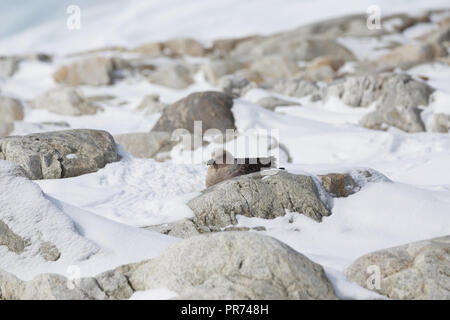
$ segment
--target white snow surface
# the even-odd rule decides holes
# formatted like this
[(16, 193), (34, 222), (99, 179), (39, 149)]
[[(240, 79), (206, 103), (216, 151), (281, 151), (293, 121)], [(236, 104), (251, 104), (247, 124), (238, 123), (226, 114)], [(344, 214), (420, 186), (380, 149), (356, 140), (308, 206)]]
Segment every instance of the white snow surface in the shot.
[[(280, 164), (290, 172), (312, 174), (347, 171), (357, 168), (374, 168), (391, 180), (365, 184), (360, 192), (345, 198), (334, 199), (331, 216), (318, 223), (300, 214), (289, 212), (284, 217), (268, 220), (238, 216), (239, 226), (266, 226), (262, 233), (279, 239), (323, 266), (339, 297), (361, 299), (381, 297), (348, 281), (342, 271), (357, 258), (368, 252), (429, 238), (450, 234), (450, 134), (426, 133), (408, 134), (393, 128), (384, 132), (364, 129), (357, 125), (360, 118), (374, 108), (351, 108), (338, 99), (312, 102), (309, 97), (298, 99), (277, 95), (261, 89), (254, 89), (234, 102), (233, 111), (238, 131), (244, 133), (257, 129), (278, 130), (281, 147), (270, 151), (278, 155)], [(397, 1), (348, 1), (347, 5), (331, 0), (304, 1), (288, 0), (278, 2), (268, 0), (240, 1), (131, 0), (127, 1), (78, 1), (82, 10), (82, 30), (68, 31), (65, 27), (67, 2), (63, 1), (48, 1), (58, 12), (37, 17), (33, 25), (26, 24), (30, 19), (0, 19), (12, 24), (0, 36), (1, 54), (45, 51), (57, 54), (52, 64), (25, 60), (12, 78), (0, 80), (1, 94), (18, 98), (25, 104), (25, 120), (15, 123), (14, 135), (61, 129), (57, 125), (42, 122), (67, 122), (71, 128), (89, 128), (106, 130), (113, 134), (150, 131), (160, 115), (145, 116), (135, 110), (145, 94), (159, 93), (163, 102), (171, 103), (192, 92), (213, 89), (198, 73), (194, 84), (185, 90), (174, 90), (151, 84), (141, 78), (127, 78), (112, 86), (80, 87), (86, 96), (115, 95), (114, 99), (99, 103), (105, 110), (95, 115), (78, 117), (63, 116), (29, 108), (26, 101), (55, 86), (51, 74), (60, 65), (70, 60), (60, 54), (111, 45), (133, 46), (149, 41), (186, 36), (191, 36), (205, 42), (216, 38), (277, 32), (322, 19), (352, 13), (364, 13), (368, 5), (379, 4), (383, 14), (398, 12), (420, 13), (421, 9), (448, 7), (448, 1), (435, 0)], [(5, 246), (0, 246), (0, 268), (27, 280), (44, 271), (67, 275), (72, 266), (79, 268), (82, 276), (90, 276), (123, 264), (156, 257), (169, 245), (180, 240), (138, 228), (178, 220), (193, 215), (186, 203), (204, 189), (206, 169), (204, 162), (218, 145), (213, 143), (191, 155), (178, 147), (170, 152), (174, 160), (161, 163), (150, 159), (136, 159), (119, 148), (122, 159), (94, 173), (68, 179), (32, 181), (11, 175), (11, 166), (0, 160), (0, 219), (8, 224), (14, 232), (30, 240), (30, 244), (20, 256), (7, 250)], [(450, 113), (450, 66), (439, 63), (419, 65), (407, 72), (415, 77), (426, 76), (429, 84), (436, 89), (432, 101), (423, 114)], [(383, 52), (373, 51), (391, 39), (372, 40), (351, 38), (338, 40), (355, 52), (360, 59), (369, 59)], [(301, 103), (301, 107), (283, 106), (272, 112), (255, 103), (264, 96), (274, 96)], [(38, 254), (41, 241), (51, 241), (62, 252), (58, 262), (47, 262)], [(131, 299), (168, 299), (176, 294), (165, 288), (135, 293)], [(409, 29), (393, 40), (403, 43), (434, 28), (432, 23)], [(17, 10), (11, 1), (0, 17)], [(245, 141), (239, 140), (236, 156), (241, 156)], [(38, 13), (37, 3), (27, 11)], [(287, 164), (287, 151), (292, 161)]]

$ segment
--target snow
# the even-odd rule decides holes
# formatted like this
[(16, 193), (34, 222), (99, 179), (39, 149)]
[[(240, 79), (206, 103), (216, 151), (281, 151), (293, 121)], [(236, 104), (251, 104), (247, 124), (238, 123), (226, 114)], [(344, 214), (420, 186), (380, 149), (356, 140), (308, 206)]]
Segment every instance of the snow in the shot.
[[(357, 257), (369, 252), (450, 233), (450, 134), (426, 133), (408, 134), (393, 128), (383, 132), (360, 128), (358, 121), (374, 108), (351, 108), (335, 97), (325, 101), (311, 101), (310, 97), (294, 98), (272, 93), (262, 89), (254, 89), (234, 101), (233, 112), (238, 130), (243, 136), (224, 145), (238, 156), (253, 156), (256, 151), (276, 155), (281, 166), (292, 173), (315, 174), (347, 171), (357, 168), (373, 168), (390, 179), (367, 183), (357, 194), (333, 200), (332, 215), (318, 223), (300, 214), (289, 212), (283, 217), (270, 220), (237, 216), (239, 226), (265, 226), (261, 233), (277, 238), (324, 267), (339, 297), (365, 299), (382, 297), (348, 281), (343, 272)], [(69, 32), (65, 27), (65, 2), (45, 0), (55, 8), (41, 16), (42, 8), (37, 5), (24, 6), (21, 17), (12, 21), (8, 16), (17, 9), (12, 4), (0, 13), (0, 21), (7, 21), (8, 27), (0, 28), (0, 50), (2, 54), (46, 51), (57, 54), (52, 64), (35, 61), (22, 61), (18, 72), (11, 79), (0, 79), (1, 94), (20, 98), (25, 103), (25, 120), (15, 123), (14, 134), (66, 129), (50, 122), (65, 122), (72, 128), (104, 129), (113, 134), (149, 131), (159, 118), (159, 114), (147, 116), (135, 110), (145, 95), (158, 93), (162, 102), (171, 103), (193, 92), (213, 89), (198, 72), (195, 84), (184, 90), (175, 90), (151, 84), (140, 78), (127, 78), (112, 86), (80, 87), (85, 96), (113, 95), (114, 99), (97, 102), (104, 110), (95, 115), (78, 117), (64, 116), (29, 108), (26, 101), (56, 85), (51, 76), (56, 67), (74, 59), (61, 54), (111, 45), (135, 46), (144, 42), (191, 35), (207, 44), (212, 39), (247, 35), (253, 33), (268, 34), (341, 14), (363, 13), (370, 4), (380, 5), (383, 14), (398, 12), (420, 13), (423, 8), (449, 7), (445, 0), (387, 1), (350, 0), (345, 6), (332, 0), (303, 1), (286, 0), (281, 3), (267, 0), (249, 1), (168, 0), (139, 1), (77, 1), (82, 9), (82, 30)], [(136, 159), (119, 147), (122, 159), (94, 173), (66, 179), (31, 181), (10, 175), (11, 166), (0, 160), (0, 218), (14, 231), (32, 242), (20, 256), (0, 245), (0, 268), (27, 280), (44, 271), (68, 275), (75, 265), (83, 276), (94, 275), (119, 265), (156, 257), (178, 239), (145, 230), (140, 227), (171, 222), (194, 215), (186, 203), (205, 189), (206, 161), (219, 144), (213, 142), (192, 154), (178, 145), (171, 151), (172, 161), (160, 162), (150, 159)], [(428, 77), (427, 83), (435, 89), (431, 103), (422, 114), (429, 119), (436, 113), (450, 114), (450, 66), (443, 63), (428, 63), (413, 68), (407, 72), (417, 79)], [(338, 41), (351, 49), (359, 59), (372, 59), (386, 52), (386, 45), (394, 41), (404, 43), (435, 28), (438, 21), (445, 16), (436, 16), (431, 23), (419, 24), (403, 33), (374, 39), (362, 38), (342, 38)], [(273, 96), (302, 104), (301, 106), (280, 106), (273, 112), (255, 104), (260, 98)], [(62, 253), (58, 262), (47, 262), (38, 254), (41, 241), (53, 242)], [(254, 144), (259, 135), (263, 141), (271, 130), (276, 130), (280, 147), (246, 150), (246, 143)], [(134, 293), (131, 299), (168, 299), (177, 295), (166, 288)], [(149, 64), (165, 64), (165, 59), (150, 59)], [(33, 15), (38, 16), (33, 24), (27, 23)], [(201, 64), (202, 58), (190, 60)], [(351, 69), (353, 64), (349, 63), (344, 68)], [(288, 163), (288, 153), (293, 163)]]
[(141, 1), (137, 0), (125, 1), (96, 1), (80, 0), (76, 2), (81, 11), (81, 29), (69, 30), (66, 26), (69, 15), (65, 13), (69, 4), (65, 1), (47, 0), (20, 6), (20, 14), (17, 9), (18, 5), (7, 0), (2, 0), (2, 10), (0, 14), (0, 21), (5, 21), (5, 30), (0, 35), (0, 53), (5, 54), (31, 52), (50, 52), (67, 53), (109, 46), (135, 46), (145, 42), (165, 40), (176, 37), (193, 37), (206, 43), (214, 39), (259, 34), (268, 34), (297, 27), (301, 24), (305, 24), (328, 18), (355, 13), (365, 13), (367, 8), (374, 5), (379, 6), (382, 16), (405, 11), (414, 14), (420, 13), (422, 9), (443, 8), (448, 7), (448, 0), (417, 0), (413, 1), (403, 0), (394, 2), (389, 0), (347, 0), (345, 6), (333, 0), (285, 0), (281, 1), (263, 0), (224, 0), (220, 1), (200, 0), (163, 0)]

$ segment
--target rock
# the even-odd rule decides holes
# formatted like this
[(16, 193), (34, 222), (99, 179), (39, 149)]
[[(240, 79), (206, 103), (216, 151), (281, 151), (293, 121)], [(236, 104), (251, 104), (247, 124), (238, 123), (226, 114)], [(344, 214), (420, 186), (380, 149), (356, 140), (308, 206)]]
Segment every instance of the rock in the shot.
[(40, 247), (40, 253), (43, 258), (48, 261), (57, 261), (60, 257), (60, 252), (56, 246), (50, 242), (46, 241), (42, 243)]
[(149, 82), (160, 85), (168, 87), (174, 89), (184, 89), (188, 87), (194, 83), (190, 69), (185, 66), (181, 64), (168, 64), (158, 68), (157, 70), (151, 73), (147, 77)]
[(420, 116), (421, 110), (415, 107), (393, 106), (395, 107), (380, 107), (375, 111), (365, 115), (360, 121), (359, 124), (365, 128), (377, 130), (387, 130), (391, 126), (398, 128), (406, 132), (410, 133), (425, 132), (425, 126)]
[[(396, 68), (400, 68), (406, 70), (414, 66), (432, 61), (436, 58), (446, 56), (446, 49), (442, 46), (438, 44), (424, 43), (412, 43), (400, 46), (396, 48), (391, 52), (386, 54), (371, 62), (368, 66), (372, 65), (378, 72), (383, 71), (391, 71)], [(367, 69), (367, 66), (363, 64), (361, 68)]]
[(331, 66), (325, 65), (315, 68), (311, 68), (309, 67), (301, 74), (300, 78), (303, 79), (311, 81), (316, 81), (331, 82), (334, 78), (335, 74)]
[(13, 163), (20, 165), (27, 173), (31, 179), (50, 179), (72, 177), (96, 171), (107, 164), (118, 160), (118, 157), (114, 140), (110, 134), (104, 131), (83, 129), (59, 131), (32, 134), (24, 136), (13, 136), (0, 139), (0, 157)]
[(279, 55), (284, 56), (295, 61), (310, 61), (321, 56), (331, 56), (344, 61), (351, 61), (355, 60), (353, 53), (346, 48), (335, 41), (330, 39), (306, 38), (294, 33), (286, 33), (267, 38), (254, 44), (255, 41), (242, 42), (232, 51), (231, 56), (243, 61), (252, 60), (272, 55)]
[(12, 231), (7, 224), (0, 220), (0, 246), (7, 246), (9, 251), (15, 252), (15, 253), (19, 254), (23, 252), (27, 244), (27, 242), (21, 237)]
[(13, 76), (18, 69), (19, 61), (20, 60), (15, 57), (0, 56), (0, 78), (5, 77), (5, 78)]
[(72, 87), (56, 87), (58, 88), (51, 89), (36, 97), (30, 102), (30, 107), (38, 109), (45, 109), (57, 114), (74, 116), (89, 115), (95, 114), (100, 108), (88, 101), (80, 90)]
[(379, 172), (372, 169), (354, 169), (350, 171), (343, 173), (330, 173), (323, 175), (318, 175), (321, 180), (323, 188), (330, 194), (334, 197), (347, 197), (359, 191), (368, 183), (387, 182), (391, 182), (388, 178)]
[(319, 88), (314, 82), (306, 80), (296, 79), (290, 80), (280, 80), (274, 84), (273, 91), (274, 91), (280, 94), (288, 96), (297, 97), (311, 96), (316, 99), (320, 92)]
[(109, 85), (113, 83), (113, 72), (115, 68), (114, 63), (112, 58), (100, 57), (89, 57), (75, 62), (71, 64), (60, 67), (53, 75), (54, 80), (58, 83), (62, 83), (73, 86), (84, 85), (90, 85), (94, 86)]
[(164, 50), (170, 50), (170, 52), (178, 56), (193, 56), (197, 57), (205, 55), (206, 51), (202, 44), (196, 40), (191, 38), (179, 38), (173, 39), (164, 42)]
[(345, 61), (331, 57), (326, 56), (322, 56), (315, 59), (307, 66), (307, 70), (314, 70), (319, 69), (323, 67), (328, 66), (335, 72), (337, 71), (344, 65)]
[(438, 113), (433, 115), (431, 127), (431, 131), (433, 132), (444, 133), (448, 133), (450, 129), (450, 115), (441, 113)]
[(233, 74), (222, 77), (219, 81), (217, 86), (225, 93), (233, 97), (239, 97), (245, 95), (249, 90), (259, 87), (257, 86), (265, 81), (258, 73), (253, 71), (249, 71), (242, 69)]
[(176, 222), (163, 224), (159, 225), (145, 227), (145, 229), (156, 232), (184, 239), (200, 234), (192, 220), (188, 219), (183, 219)]
[(331, 174), (323, 175), (319, 176), (322, 182), (323, 187), (326, 191), (334, 196), (339, 197), (347, 197), (352, 194), (358, 191), (360, 187), (357, 184), (353, 179), (350, 174), (334, 173), (329, 173)]
[(323, 216), (329, 216), (331, 212), (327, 205), (323, 203), (321, 198), (324, 194), (319, 189), (312, 177), (292, 174), (286, 172), (269, 170), (270, 174), (264, 171), (241, 176), (221, 182), (204, 190), (201, 195), (191, 200), (188, 204), (195, 214), (193, 221), (199, 228), (204, 227), (208, 230), (215, 231), (226, 226), (237, 224), (236, 215), (240, 215), (270, 219), (285, 215), (285, 210), (303, 214), (317, 221), (321, 221)]
[(264, 76), (274, 79), (283, 79), (292, 77), (296, 75), (300, 70), (294, 60), (282, 55), (272, 55), (266, 56), (256, 60), (251, 64), (250, 69)]
[(95, 277), (95, 279), (102, 291), (111, 299), (129, 299), (134, 292), (134, 289), (130, 285), (126, 276), (121, 272), (120, 268), (105, 272)]
[[(392, 299), (403, 299), (450, 300), (450, 235), (438, 238), (416, 242), (400, 246), (382, 250), (367, 254), (359, 258), (348, 267), (346, 271), (347, 277), (351, 280), (366, 288), (373, 290)], [(380, 275), (378, 287), (376, 276)]]
[(260, 99), (255, 103), (265, 108), (270, 110), (274, 110), (278, 107), (283, 106), (300, 106), (301, 104), (297, 102), (291, 101), (286, 100), (269, 96), (271, 97), (265, 97)]
[(160, 96), (157, 94), (151, 94), (149, 95), (145, 95), (140, 104), (137, 108), (137, 110), (142, 111), (147, 115), (151, 115), (153, 114), (160, 113), (169, 105), (164, 103), (160, 102)]
[(328, 100), (331, 96), (338, 97), (345, 103), (350, 106), (357, 107), (366, 107), (378, 100), (380, 105), (387, 107), (401, 106), (410, 107), (427, 106), (429, 101), (430, 96), (434, 90), (425, 83), (420, 81), (415, 80), (410, 76), (406, 74), (383, 73), (377, 75), (348, 77), (344, 79), (340, 79), (333, 82), (327, 86), (323, 93), (323, 99)]
[(20, 101), (16, 99), (8, 97), (2, 96), (0, 96), (0, 113), (1, 119), (0, 121), (7, 122), (12, 122), (18, 120), (23, 120), (24, 116), (23, 107)]
[[(0, 137), (8, 136), (14, 129), (14, 123), (10, 122), (6, 122), (0, 121)], [(1, 156), (0, 154), (0, 158), (1, 160)]]
[(234, 117), (231, 111), (233, 101), (231, 97), (221, 92), (208, 91), (206, 92), (199, 92), (193, 93), (165, 108), (160, 118), (151, 131), (162, 131), (171, 132), (180, 128), (185, 129), (194, 134), (194, 121), (202, 121), (202, 131), (204, 132), (208, 129), (216, 128), (224, 133), (226, 129), (235, 129)]
[(133, 288), (140, 290), (146, 290), (164, 287), (178, 293), (180, 299), (322, 299), (336, 299), (333, 289), (322, 268), (288, 246), (273, 238), (247, 232), (225, 232), (220, 233), (196, 236), (182, 241), (170, 247), (159, 257), (142, 263), (129, 273), (129, 280)]
[(158, 42), (154, 42), (150, 43), (146, 43), (141, 45), (134, 49), (132, 51), (137, 52), (148, 56), (155, 57), (163, 55), (164, 47), (162, 43)]
[(217, 85), (220, 79), (225, 76), (233, 73), (240, 69), (244, 68), (245, 64), (233, 58), (228, 57), (224, 59), (212, 59), (207, 62), (203, 65), (201, 69), (207, 81), (213, 85)]
[(165, 152), (169, 152), (178, 142), (171, 139), (171, 134), (167, 132), (139, 132), (137, 133), (131, 133), (115, 135), (114, 138), (116, 142), (124, 147), (126, 151), (127, 151), (137, 158), (153, 158), (157, 157), (158, 153)]

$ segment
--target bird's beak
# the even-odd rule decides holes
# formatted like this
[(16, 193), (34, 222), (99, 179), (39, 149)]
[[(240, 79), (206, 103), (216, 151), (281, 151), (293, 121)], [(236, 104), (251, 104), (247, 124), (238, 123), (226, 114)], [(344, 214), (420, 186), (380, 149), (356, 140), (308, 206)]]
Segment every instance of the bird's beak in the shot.
[(211, 165), (215, 164), (215, 160), (214, 159), (210, 159), (207, 163), (208, 166)]

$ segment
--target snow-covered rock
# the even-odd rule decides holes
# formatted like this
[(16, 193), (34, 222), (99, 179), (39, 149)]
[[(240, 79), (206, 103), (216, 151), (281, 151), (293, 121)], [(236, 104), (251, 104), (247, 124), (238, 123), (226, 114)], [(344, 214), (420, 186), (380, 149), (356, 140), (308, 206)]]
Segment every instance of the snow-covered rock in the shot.
[(88, 100), (79, 89), (72, 87), (56, 87), (58, 88), (51, 89), (37, 96), (30, 102), (30, 107), (38, 109), (45, 109), (57, 114), (73, 116), (92, 115), (96, 113), (100, 108)]
[(362, 286), (378, 292), (392, 299), (435, 299), (446, 300), (450, 299), (450, 236), (436, 238), (412, 243), (367, 254), (359, 258), (347, 268), (346, 274), (349, 279), (356, 282)]
[(22, 103), (17, 99), (12, 98), (10, 97), (0, 96), (0, 121), (7, 122), (12, 122), (18, 120), (23, 120), (24, 117), (24, 113)]
[(34, 134), (23, 136), (13, 136), (0, 139), (0, 158), (20, 165), (27, 173), (31, 179), (52, 179), (72, 177), (95, 171), (103, 167), (107, 164), (118, 160), (116, 145), (111, 135), (105, 131), (80, 129), (58, 131)]
[(136, 267), (129, 275), (129, 281), (136, 290), (146, 290), (160, 288), (167, 288), (178, 293), (180, 299), (336, 299), (334, 291), (322, 268), (294, 250), (273, 238), (252, 233), (242, 232), (226, 232), (220, 233), (196, 236), (182, 241), (166, 250), (161, 256), (156, 259), (144, 262)]
[(325, 199), (321, 199), (321, 192), (312, 177), (303, 175), (297, 175), (275, 170), (268, 170), (260, 172), (241, 176), (221, 182), (203, 191), (202, 195), (191, 200), (188, 204), (195, 214), (193, 221), (200, 229), (204, 228), (215, 230), (237, 223), (236, 215), (240, 215), (270, 219), (285, 215), (285, 209), (303, 214), (317, 221), (321, 221), (322, 217), (331, 215), (329, 207), (324, 203)]

